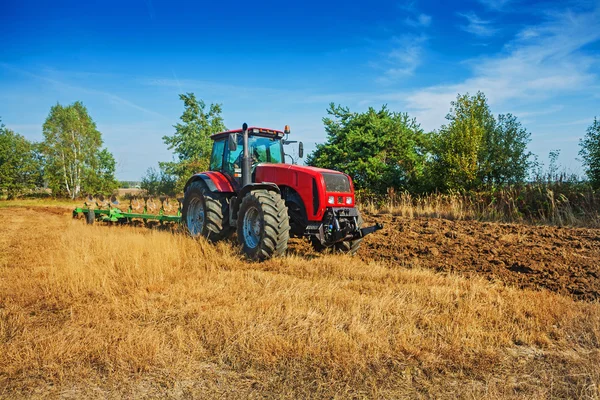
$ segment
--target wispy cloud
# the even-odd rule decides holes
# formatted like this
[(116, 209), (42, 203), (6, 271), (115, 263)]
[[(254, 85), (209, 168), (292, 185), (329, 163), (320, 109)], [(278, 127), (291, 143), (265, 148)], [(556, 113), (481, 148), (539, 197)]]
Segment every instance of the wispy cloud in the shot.
[(498, 11), (501, 10), (505, 9), (506, 6), (510, 3), (511, 3), (511, 0), (478, 0), (479, 3), (490, 9)]
[(583, 47), (600, 40), (600, 10), (595, 10), (590, 12), (554, 14), (548, 21), (537, 26), (524, 28), (505, 48), (499, 55), (471, 60), (473, 75), (464, 81), (454, 84), (433, 86), (403, 95), (409, 110), (427, 126), (433, 128), (442, 124), (450, 102), (460, 93), (483, 91), (488, 97), (491, 105), (503, 106), (517, 102), (524, 104), (534, 104), (540, 100), (577, 93), (590, 93), (590, 88), (598, 85), (598, 56), (584, 51)]
[(166, 118), (161, 114), (143, 107), (131, 101), (117, 95), (104, 91), (75, 85), (52, 78), (47, 76), (36, 74), (20, 68), (18, 68), (6, 63), (0, 63), (0, 67), (2, 67), (13, 72), (48, 83), (59, 89), (71, 92), (76, 91), (88, 94), (98, 95), (106, 98), (111, 103), (118, 106), (125, 106), (142, 112), (148, 114), (164, 118)]
[(593, 116), (588, 118), (575, 120), (550, 124), (543, 124), (540, 126), (550, 126), (554, 127), (559, 126), (588, 126), (592, 124), (593, 122)]
[(466, 19), (468, 24), (459, 25), (461, 29), (469, 33), (482, 37), (488, 37), (493, 35), (498, 31), (491, 26), (491, 21), (481, 19), (473, 12), (466, 13), (457, 13), (457, 15)]
[(424, 27), (425, 28), (430, 26), (432, 21), (432, 17), (429, 15), (422, 13), (414, 17), (410, 16), (405, 19), (405, 23), (409, 26), (416, 28)]
[(391, 40), (391, 50), (385, 54), (384, 59), (378, 64), (373, 64), (378, 68), (383, 70), (383, 75), (377, 80), (381, 83), (390, 83), (409, 76), (413, 75), (415, 71), (421, 64), (424, 50), (424, 46), (427, 41), (427, 36), (423, 35), (405, 35), (400, 37), (396, 37)]
[[(587, 54), (581, 50), (584, 46), (600, 40), (600, 31), (596, 27), (600, 25), (600, 14), (597, 10), (593, 12), (576, 14), (569, 12), (556, 16), (549, 21), (538, 26), (525, 28), (506, 48), (502, 53), (494, 57), (481, 58), (471, 61), (473, 68), (473, 76), (458, 84), (435, 86), (414, 92), (407, 97), (407, 102), (422, 120), (432, 122), (435, 127), (444, 122), (443, 117), (447, 111), (449, 103), (455, 98), (457, 93), (474, 92), (481, 90), (487, 94), (491, 104), (502, 105), (508, 102), (521, 101), (531, 103), (556, 96), (585, 91), (598, 82), (598, 76), (590, 69), (594, 62), (598, 62), (598, 57)], [(525, 31), (537, 33), (523, 35)]]
[(146, 3), (148, 15), (151, 20), (154, 20), (155, 16), (154, 8), (153, 5), (152, 0), (146, 0)]

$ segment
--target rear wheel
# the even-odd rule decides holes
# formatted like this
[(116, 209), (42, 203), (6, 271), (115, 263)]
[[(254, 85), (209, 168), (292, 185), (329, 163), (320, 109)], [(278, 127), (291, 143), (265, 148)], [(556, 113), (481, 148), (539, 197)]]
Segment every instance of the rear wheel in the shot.
[(232, 233), (232, 229), (226, 220), (228, 213), (228, 206), (227, 199), (221, 194), (210, 192), (201, 180), (190, 183), (185, 193), (182, 210), (182, 220), (185, 225), (190, 236), (194, 237), (198, 237), (202, 236), (211, 241), (216, 242), (228, 237)]
[(288, 213), (285, 203), (279, 194), (273, 191), (263, 190), (256, 190), (247, 194), (243, 199), (239, 210), (237, 222), (237, 235), (242, 251), (249, 259), (259, 261), (283, 255), (287, 248), (290, 227)]

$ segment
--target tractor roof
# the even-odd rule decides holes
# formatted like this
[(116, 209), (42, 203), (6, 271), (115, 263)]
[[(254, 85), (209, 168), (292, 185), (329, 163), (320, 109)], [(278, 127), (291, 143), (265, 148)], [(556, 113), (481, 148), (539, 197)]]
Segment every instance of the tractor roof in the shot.
[[(248, 127), (248, 134), (251, 135), (270, 137), (274, 137), (283, 138), (284, 134), (283, 131), (265, 128), (255, 127)], [(237, 129), (235, 130), (231, 130), (217, 133), (210, 136), (211, 140), (218, 140), (228, 136), (231, 133), (236, 133), (240, 134), (243, 133), (243, 129)]]

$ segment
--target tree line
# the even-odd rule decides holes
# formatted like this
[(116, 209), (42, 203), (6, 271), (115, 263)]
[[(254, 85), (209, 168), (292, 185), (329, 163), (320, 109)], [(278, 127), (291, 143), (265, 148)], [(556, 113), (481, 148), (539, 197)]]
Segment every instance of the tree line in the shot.
[[(447, 123), (432, 132), (424, 132), (416, 120), (405, 113), (392, 112), (385, 105), (379, 110), (371, 108), (362, 113), (352, 112), (347, 108), (332, 103), (327, 111), (328, 116), (323, 119), (327, 136), (326, 142), (318, 145), (316, 150), (306, 159), (308, 165), (339, 170), (349, 174), (353, 177), (356, 188), (383, 195), (389, 189), (419, 193), (458, 191), (481, 191), (527, 182), (539, 167), (538, 159), (526, 149), (530, 141), (530, 134), (513, 114), (493, 115), (483, 93), (478, 91), (475, 95), (459, 94), (451, 104), (450, 110), (446, 117)], [(600, 122), (596, 118), (580, 143), (580, 154), (589, 182), (595, 188), (600, 188)], [(551, 164), (557, 162), (551, 156)]]
[[(371, 108), (364, 112), (352, 112), (349, 108), (331, 103), (323, 120), (327, 137), (306, 160), (306, 164), (345, 172), (352, 176), (357, 189), (384, 195), (389, 188), (416, 193), (459, 191), (479, 191), (527, 182), (539, 167), (535, 156), (527, 150), (531, 135), (513, 114), (493, 115), (483, 92), (474, 94), (460, 94), (451, 102), (446, 124), (431, 132), (425, 132), (417, 121), (406, 113), (390, 111), (385, 105), (378, 110)], [(41, 187), (49, 187), (54, 195), (76, 198), (84, 193), (111, 193), (117, 186), (114, 157), (103, 145), (102, 136), (82, 102), (76, 102), (67, 106), (57, 104), (52, 107), (43, 126), (44, 141), (37, 143), (29, 141), (0, 123), (0, 190), (10, 199)], [(172, 134), (163, 136), (163, 141), (174, 154), (173, 160), (158, 163), (158, 168), (148, 168), (140, 187), (152, 195), (181, 193), (185, 183), (190, 176), (208, 168), (212, 144), (209, 135), (226, 130), (220, 104), (207, 105), (191, 92), (179, 96), (185, 108)], [(580, 141), (580, 154), (590, 186), (600, 189), (600, 122), (596, 117)], [(557, 153), (550, 156), (550, 168), (556, 168)]]
[[(446, 124), (431, 132), (425, 132), (417, 121), (406, 113), (390, 111), (385, 105), (379, 110), (371, 108), (364, 112), (351, 112), (349, 108), (331, 103), (323, 120), (327, 137), (306, 160), (307, 165), (342, 171), (352, 176), (357, 189), (377, 194), (385, 194), (389, 188), (416, 193), (459, 191), (478, 191), (524, 183), (536, 175), (540, 176), (538, 159), (527, 149), (531, 135), (516, 117), (510, 113), (494, 116), (483, 92), (460, 94), (451, 102)], [(142, 180), (142, 187), (152, 194), (172, 194), (181, 192), (184, 184), (191, 175), (208, 167), (211, 150), (210, 135), (226, 130), (221, 114), (223, 108), (218, 104), (212, 104), (208, 107), (192, 93), (179, 95), (184, 104), (184, 111), (173, 135), (163, 137), (164, 142), (176, 155), (173, 161), (159, 163), (159, 169), (150, 168)], [(600, 123), (595, 119), (582, 140), (580, 154), (590, 182), (596, 188), (600, 187)], [(556, 158), (558, 151), (551, 153), (550, 167), (556, 169)]]
[(119, 186), (115, 177), (116, 164), (114, 157), (106, 148), (102, 148), (103, 142), (101, 135), (86, 108), (80, 101), (64, 106), (58, 103), (51, 108), (48, 116), (43, 125), (44, 140), (38, 143), (30, 141), (6, 127), (0, 122), (0, 189), (9, 199), (30, 193), (38, 188), (49, 188), (54, 196), (68, 197), (74, 199), (85, 193), (110, 193)]

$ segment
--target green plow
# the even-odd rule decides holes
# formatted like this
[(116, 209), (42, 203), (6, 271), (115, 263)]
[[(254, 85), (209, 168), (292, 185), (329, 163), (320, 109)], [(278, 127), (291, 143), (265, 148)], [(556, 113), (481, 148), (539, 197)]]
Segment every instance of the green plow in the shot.
[[(92, 224), (96, 221), (126, 223), (132, 222), (132, 220), (142, 220), (145, 224), (149, 221), (157, 221), (161, 224), (165, 222), (181, 223), (181, 217), (182, 199), (177, 199), (178, 203), (175, 216), (167, 213), (174, 210), (173, 202), (166, 197), (159, 197), (160, 207), (159, 209), (153, 197), (134, 198), (130, 199), (126, 212), (119, 208), (120, 204), (114, 195), (108, 200), (102, 195), (95, 197), (88, 195), (83, 207), (78, 207), (73, 210), (73, 219), (82, 215), (85, 216), (87, 224)], [(157, 210), (157, 213), (152, 213)]]

